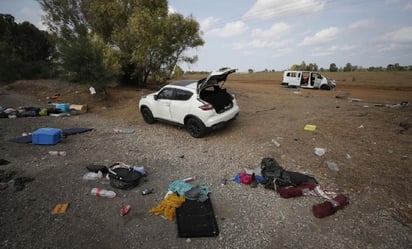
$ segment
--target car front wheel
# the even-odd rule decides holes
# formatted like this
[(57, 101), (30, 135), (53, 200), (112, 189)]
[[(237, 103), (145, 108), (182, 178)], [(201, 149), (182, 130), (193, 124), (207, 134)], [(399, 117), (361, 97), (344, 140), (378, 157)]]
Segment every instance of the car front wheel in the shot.
[(200, 138), (204, 136), (205, 135), (207, 130), (205, 126), (202, 121), (196, 118), (193, 117), (189, 119), (186, 124), (186, 128), (192, 137), (196, 138)]
[(141, 113), (145, 122), (149, 124), (153, 124), (155, 121), (155, 120), (152, 113), (149, 108), (145, 107), (144, 106), (141, 110)]

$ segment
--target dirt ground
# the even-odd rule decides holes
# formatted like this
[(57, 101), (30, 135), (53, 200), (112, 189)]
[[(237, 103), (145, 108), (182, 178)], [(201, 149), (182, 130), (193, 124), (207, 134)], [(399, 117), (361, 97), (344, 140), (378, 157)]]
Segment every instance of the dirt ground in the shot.
[[(257, 231), (258, 236), (274, 238), (265, 242), (257, 240), (251, 244), (264, 248), (311, 248), (412, 248), (412, 203), (411, 186), (412, 130), (402, 128), (400, 124), (412, 124), (412, 87), (392, 89), (339, 84), (335, 90), (329, 91), (284, 88), (277, 82), (266, 81), (251, 82), (228, 80), (225, 85), (229, 92), (234, 93), (241, 109), (239, 117), (227, 127), (212, 133), (203, 139), (193, 139), (182, 129), (161, 124), (146, 125), (137, 111), (137, 103), (140, 97), (152, 90), (127, 87), (107, 87), (107, 97), (90, 95), (86, 86), (79, 86), (52, 80), (42, 81), (23, 81), (1, 88), (0, 106), (25, 105), (30, 99), (32, 105), (46, 105), (46, 97), (58, 93), (62, 94), (59, 101), (76, 104), (88, 104), (88, 113), (71, 117), (80, 120), (82, 116), (95, 117), (107, 121), (107, 129), (103, 135), (108, 135), (112, 123), (142, 131), (139, 136), (153, 136), (174, 137), (168, 147), (172, 156), (185, 147), (184, 143), (200, 143), (203, 151), (212, 151), (213, 147), (225, 149), (207, 160), (225, 160), (229, 166), (225, 170), (216, 168), (217, 178), (224, 174), (233, 175), (246, 167), (253, 168), (259, 165), (261, 158), (268, 156), (275, 158), (287, 169), (307, 173), (316, 177), (325, 187), (346, 194), (350, 200), (349, 206), (326, 220), (311, 220), (308, 226), (298, 224), (301, 218), (296, 217), (310, 211), (299, 211), (302, 206), (293, 206), (292, 201), (281, 205), (292, 205), (281, 210), (283, 216), (290, 217), (286, 212), (296, 212), (293, 222), (276, 224), (285, 232), (273, 231), (279, 235), (270, 235), (270, 231)], [(32, 232), (33, 236), (21, 234), (30, 230), (31, 223), (44, 223), (27, 214), (33, 201), (27, 194), (20, 198), (25, 198), (25, 210), (15, 222), (26, 224), (26, 228), (19, 227), (17, 233), (7, 232), (1, 236), (1, 248), (53, 248), (60, 247), (53, 243), (34, 243), (42, 233)], [(205, 248), (212, 246), (219, 248), (247, 248), (235, 244), (235, 234), (217, 238), (216, 244), (204, 240), (178, 243), (172, 241), (155, 243), (160, 238), (149, 234), (146, 240), (152, 239), (152, 248)], [(2, 134), (0, 158), (18, 161), (18, 153), (12, 151), (23, 147), (6, 141), (23, 129), (14, 128), (15, 134), (8, 133), (15, 124), (10, 120), (0, 120)], [(6, 190), (0, 192), (2, 202), (0, 223), (2, 230), (13, 229), (12, 221), (5, 216), (12, 215), (19, 208), (3, 201), (18, 200), (17, 194)], [(245, 213), (234, 205), (229, 212), (216, 203), (216, 214), (221, 217), (237, 217), (235, 213)], [(79, 237), (79, 241), (86, 240), (78, 233), (84, 233), (87, 228), (103, 234), (98, 240), (112, 236), (92, 226), (69, 232), (71, 238)], [(132, 240), (117, 245), (112, 241), (102, 247), (87, 243), (82, 245), (92, 248), (122, 248), (133, 245)], [(298, 235), (297, 242), (289, 242), (288, 233), (299, 228), (313, 230), (303, 235)], [(150, 151), (154, 155), (145, 159), (148, 164), (167, 156), (158, 151)], [(336, 232), (340, 234), (342, 244), (331, 246)], [(314, 147), (327, 149), (325, 155), (319, 156), (314, 154)], [(32, 128), (42, 124), (29, 118), (25, 125)], [(24, 168), (31, 160), (38, 164), (46, 163), (47, 159), (26, 159)], [(234, 233), (247, 228), (232, 222)], [(337, 224), (345, 224), (351, 219), (350, 225), (344, 229), (332, 228)], [(119, 223), (119, 229), (135, 229), (128, 223)], [(19, 169), (24, 166), (11, 165), (1, 166), (6, 170)], [(316, 125), (316, 130), (312, 132), (303, 129), (306, 124)], [(339, 170), (328, 169), (327, 162), (335, 162)], [(130, 248), (149, 248), (150, 243), (141, 243)], [(50, 212), (50, 207), (44, 207), (40, 213), (44, 216)], [(22, 236), (24, 242), (20, 243), (10, 236)], [(87, 150), (92, 153), (93, 146), (85, 148), (78, 144), (80, 150)], [(70, 242), (64, 241), (60, 248), (70, 248)], [(231, 224), (225, 224), (220, 229), (231, 230)], [(58, 176), (59, 181), (72, 181), (62, 176)], [(72, 221), (83, 219), (79, 213)], [(272, 143), (273, 139), (280, 143), (279, 148)], [(56, 238), (64, 234), (51, 232)], [(115, 139), (112, 143), (121, 144), (121, 140)], [(81, 154), (84, 163), (88, 156)], [(188, 171), (196, 175), (196, 168)], [(78, 243), (72, 248), (83, 248)], [(249, 223), (258, 221), (245, 218)], [(136, 151), (145, 152), (140, 146)], [(401, 101), (410, 104), (400, 105)], [(92, 120), (85, 124), (93, 125)], [(157, 221), (158, 227), (164, 224)], [(99, 224), (104, 221), (93, 220)], [(94, 158), (91, 154), (88, 162)], [(92, 207), (85, 212), (92, 212)], [(254, 199), (261, 195), (255, 194)]]

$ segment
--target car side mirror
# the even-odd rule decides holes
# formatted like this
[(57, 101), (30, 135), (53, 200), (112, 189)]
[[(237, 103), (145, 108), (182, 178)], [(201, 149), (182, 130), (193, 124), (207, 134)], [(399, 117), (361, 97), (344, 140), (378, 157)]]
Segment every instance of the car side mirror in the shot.
[(154, 100), (157, 100), (158, 99), (158, 95), (157, 94), (153, 96)]

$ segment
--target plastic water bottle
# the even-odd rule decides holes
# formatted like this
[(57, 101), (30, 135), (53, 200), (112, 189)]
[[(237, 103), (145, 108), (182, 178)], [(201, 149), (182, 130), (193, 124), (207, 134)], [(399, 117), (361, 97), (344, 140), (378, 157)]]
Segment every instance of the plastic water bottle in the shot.
[(48, 152), (50, 155), (57, 156), (66, 156), (66, 152), (64, 151), (50, 151)]
[(280, 147), (280, 143), (274, 139), (272, 139), (272, 143), (277, 147)]
[(98, 173), (93, 172), (89, 172), (84, 175), (83, 176), (83, 180), (97, 180), (102, 178), (103, 176), (102, 172), (100, 171), (98, 171)]
[(133, 166), (133, 170), (137, 172), (138, 172), (144, 176), (148, 175), (147, 174), (147, 173), (144, 167), (142, 166)]
[(314, 153), (319, 156), (323, 156), (325, 154), (326, 150), (324, 148), (320, 148), (316, 147), (315, 149), (314, 147)]
[(134, 132), (134, 130), (132, 129), (120, 129), (116, 128), (112, 130), (116, 133), (123, 134), (133, 134)]
[(93, 188), (91, 191), (91, 194), (99, 197), (113, 198), (116, 197), (117, 194), (113, 191), (104, 189), (97, 188)]
[(182, 181), (186, 182), (190, 182), (195, 180), (196, 178), (194, 175), (193, 177), (189, 177), (182, 180)]
[(333, 162), (327, 161), (326, 162), (326, 163), (329, 168), (330, 169), (334, 171), (339, 171), (339, 168), (337, 164)]

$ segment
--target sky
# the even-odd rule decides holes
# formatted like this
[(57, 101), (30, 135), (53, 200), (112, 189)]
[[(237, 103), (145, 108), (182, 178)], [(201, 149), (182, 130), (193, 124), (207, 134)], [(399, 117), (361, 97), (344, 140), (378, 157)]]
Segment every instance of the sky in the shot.
[[(179, 13), (186, 17), (193, 17), (199, 22), (203, 39), (205, 42), (204, 46), (187, 51), (187, 55), (198, 55), (198, 61), (192, 65), (184, 64), (178, 65), (186, 71), (211, 71), (224, 67), (236, 68), (241, 72), (270, 70), (281, 71), (303, 62), (317, 64), (319, 68), (329, 69), (330, 63), (335, 63), (337, 67), (343, 67), (348, 63), (361, 67), (385, 67), (389, 64), (399, 63), (401, 66), (412, 65), (412, 0), (254, 0), (169, 0), (169, 11)], [(0, 13), (13, 15), (17, 24), (28, 20), (42, 30), (48, 29), (41, 22), (42, 11), (39, 4), (34, 0), (0, 0)]]

